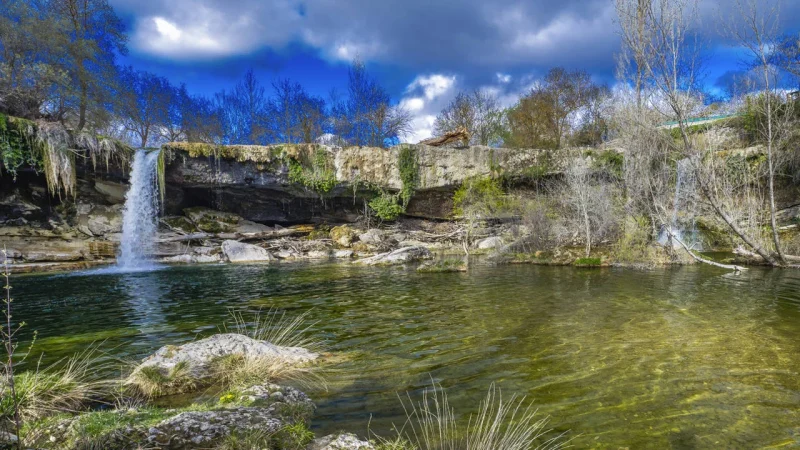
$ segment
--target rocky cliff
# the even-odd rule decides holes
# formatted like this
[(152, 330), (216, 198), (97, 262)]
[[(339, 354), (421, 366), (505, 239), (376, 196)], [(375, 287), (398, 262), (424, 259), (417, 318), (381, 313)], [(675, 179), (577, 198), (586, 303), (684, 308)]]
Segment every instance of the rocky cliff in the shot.
[(189, 206), (207, 206), (235, 213), (247, 219), (261, 222), (292, 223), (329, 219), (347, 221), (363, 211), (364, 203), (380, 192), (399, 192), (406, 189), (412, 194), (406, 215), (438, 219), (450, 218), (452, 211), (452, 193), (466, 179), (477, 176), (501, 175), (517, 177), (554, 170), (545, 151), (530, 149), (497, 149), (485, 147), (453, 148), (440, 148), (421, 145), (402, 145), (388, 149), (365, 147), (336, 148), (316, 145), (229, 146), (177, 143), (164, 146), (167, 153), (166, 180), (169, 211), (177, 211)]

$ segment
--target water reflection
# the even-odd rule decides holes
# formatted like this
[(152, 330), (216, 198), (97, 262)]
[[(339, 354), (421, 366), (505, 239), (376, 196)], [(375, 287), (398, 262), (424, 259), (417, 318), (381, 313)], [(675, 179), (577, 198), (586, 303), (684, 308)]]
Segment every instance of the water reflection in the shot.
[(790, 271), (751, 269), (737, 276), (715, 269), (692, 267), (648, 271), (586, 270), (526, 266), (494, 267), (472, 264), (469, 273), (421, 274), (402, 268), (365, 268), (346, 265), (295, 265), (274, 266), (212, 266), (164, 269), (153, 273), (87, 277), (26, 277), (17, 285), (18, 315), (41, 333), (47, 358), (70, 353), (101, 337), (121, 355), (143, 355), (167, 343), (181, 342), (214, 332), (226, 320), (229, 308), (278, 307), (294, 315), (308, 310), (315, 334), (337, 358), (328, 371), (328, 392), (309, 392), (319, 405), (314, 424), (323, 433), (343, 429), (364, 433), (368, 422), (374, 431), (388, 430), (394, 422), (402, 424), (404, 415), (396, 393), (419, 393), (434, 379), (448, 389), (453, 406), (469, 414), (493, 381), (506, 392), (528, 395), (559, 430), (571, 430), (576, 448), (753, 448), (769, 446), (799, 446), (800, 384), (795, 362), (800, 355), (800, 274)]

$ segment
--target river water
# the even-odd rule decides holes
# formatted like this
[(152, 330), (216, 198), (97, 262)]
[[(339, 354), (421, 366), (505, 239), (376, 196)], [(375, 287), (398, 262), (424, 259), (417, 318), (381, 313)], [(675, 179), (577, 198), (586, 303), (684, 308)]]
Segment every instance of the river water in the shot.
[(293, 316), (308, 311), (314, 334), (334, 356), (326, 372), (327, 390), (306, 390), (319, 406), (313, 422), (317, 432), (348, 430), (365, 436), (368, 430), (385, 434), (392, 424), (401, 426), (405, 417), (397, 394), (419, 398), (421, 391), (434, 380), (441, 383), (458, 413), (470, 414), (493, 381), (506, 394), (526, 395), (557, 431), (568, 431), (575, 448), (777, 448), (800, 447), (800, 272), (752, 269), (739, 276), (704, 266), (645, 271), (551, 267), (471, 265), (469, 273), (421, 274), (406, 268), (369, 268), (338, 264), (285, 264), (281, 265), (172, 267), (150, 272), (126, 274), (25, 276), (13, 279), (17, 319), (28, 322), (23, 339), (38, 331), (35, 353), (44, 353), (45, 362), (80, 351), (94, 342), (114, 357), (132, 359), (146, 355), (162, 345), (181, 343), (216, 332), (228, 317), (228, 309), (253, 310), (276, 307)]

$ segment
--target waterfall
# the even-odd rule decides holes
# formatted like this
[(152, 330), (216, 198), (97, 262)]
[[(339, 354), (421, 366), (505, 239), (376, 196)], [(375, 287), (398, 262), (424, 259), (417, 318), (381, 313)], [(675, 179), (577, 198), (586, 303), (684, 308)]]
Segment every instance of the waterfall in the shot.
[[(671, 222), (668, 226), (672, 235), (679, 239), (692, 249), (701, 250), (695, 225), (696, 189), (696, 182), (695, 173), (691, 165), (692, 163), (688, 157), (677, 162), (676, 182)], [(659, 235), (658, 242), (663, 245), (667, 245), (670, 241), (670, 233), (663, 229)], [(672, 242), (674, 247), (679, 247), (678, 242)]]
[(153, 253), (157, 228), (157, 220), (159, 209), (159, 191), (157, 177), (157, 167), (160, 150), (147, 152), (141, 148), (135, 154), (130, 177), (130, 187), (126, 195), (123, 216), (123, 227), (117, 267), (123, 270), (145, 270), (152, 267), (149, 258)]

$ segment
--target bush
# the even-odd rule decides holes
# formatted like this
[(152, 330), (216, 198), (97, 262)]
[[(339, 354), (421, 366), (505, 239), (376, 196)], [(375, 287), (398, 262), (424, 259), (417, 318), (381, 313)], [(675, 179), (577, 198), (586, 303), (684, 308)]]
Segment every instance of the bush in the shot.
[(369, 206), (379, 219), (386, 221), (394, 221), (405, 212), (405, 207), (398, 203), (398, 196), (384, 192), (380, 192), (382, 193), (369, 202)]
[(510, 208), (511, 204), (502, 187), (500, 180), (490, 177), (473, 177), (464, 181), (454, 194), (454, 214), (458, 216), (475, 215), (484, 218), (496, 217), (508, 212)]

